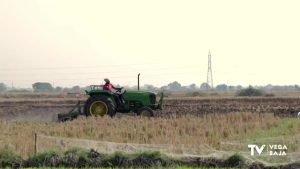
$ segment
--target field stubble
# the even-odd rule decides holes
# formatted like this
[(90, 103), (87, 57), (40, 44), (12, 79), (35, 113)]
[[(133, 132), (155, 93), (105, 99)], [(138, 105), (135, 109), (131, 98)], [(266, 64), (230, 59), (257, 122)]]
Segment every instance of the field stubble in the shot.
[[(114, 118), (107, 117), (101, 118), (82, 118), (66, 123), (40, 122), (18, 121), (10, 121), (2, 120), (0, 123), (0, 139), (1, 146), (9, 147), (23, 156), (30, 156), (34, 151), (34, 133), (51, 136), (88, 139), (121, 143), (158, 144), (187, 145), (208, 145), (216, 149), (221, 149), (221, 141), (232, 140), (241, 140), (253, 135), (258, 131), (267, 131), (279, 126), (282, 121), (279, 117), (274, 117), (273, 114), (262, 114), (262, 115), (251, 113), (230, 113), (216, 116), (212, 115), (208, 115), (203, 117), (197, 117), (190, 115), (180, 117), (164, 118), (160, 117), (147, 119), (149, 118), (126, 117)], [(299, 134), (300, 124), (290, 127), (287, 134), (294, 135)], [(300, 147), (296, 147), (295, 151), (299, 151)], [(280, 130), (286, 130), (284, 127)], [(283, 133), (286, 131), (278, 131)]]
[[(65, 123), (55, 123), (56, 119), (57, 113), (66, 112), (76, 103), (77, 99), (71, 96), (59, 95), (46, 95), (2, 96), (0, 98), (0, 138), (0, 148), (7, 147), (13, 150), (24, 157), (32, 155), (34, 151), (34, 133), (50, 136), (87, 139), (120, 143), (155, 144), (186, 145), (207, 145), (212, 148), (218, 150), (226, 149), (223, 143), (229, 143), (247, 139), (254, 140), (260, 137), (293, 136), (300, 134), (300, 127), (299, 120), (295, 119), (283, 119), (282, 116), (293, 117), (300, 108), (300, 98), (295, 97), (291, 98), (287, 97), (278, 98), (274, 97), (270, 98), (261, 97), (253, 98), (238, 98), (234, 97), (226, 98), (167, 98), (165, 101), (163, 111), (157, 111), (154, 118), (147, 119), (129, 116), (118, 116), (115, 118), (103, 117), (105, 118), (87, 118), (82, 117), (76, 120)], [(299, 152), (300, 145), (290, 142), (291, 152)], [(86, 98), (82, 97), (80, 100), (84, 101)]]

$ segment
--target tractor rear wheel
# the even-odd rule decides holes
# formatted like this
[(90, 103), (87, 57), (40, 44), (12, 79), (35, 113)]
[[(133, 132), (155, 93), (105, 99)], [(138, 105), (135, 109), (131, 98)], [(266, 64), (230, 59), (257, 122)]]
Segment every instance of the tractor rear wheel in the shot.
[(139, 108), (137, 111), (137, 115), (139, 116), (146, 117), (153, 117), (154, 113), (153, 115), (153, 110), (151, 108), (147, 107), (141, 107), (143, 108)]
[(116, 109), (112, 101), (108, 97), (99, 95), (101, 96), (93, 96), (89, 98), (86, 102), (84, 106), (84, 111), (87, 117), (88, 116), (101, 116), (101, 117), (105, 115), (110, 115), (111, 117), (115, 115), (116, 113)]

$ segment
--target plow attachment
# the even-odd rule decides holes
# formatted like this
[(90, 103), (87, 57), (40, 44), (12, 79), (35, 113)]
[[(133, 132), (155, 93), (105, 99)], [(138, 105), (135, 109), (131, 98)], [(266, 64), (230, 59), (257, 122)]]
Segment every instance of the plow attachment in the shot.
[(59, 122), (63, 122), (75, 119), (76, 118), (80, 115), (84, 115), (83, 114), (81, 110), (80, 100), (79, 102), (78, 100), (78, 102), (74, 107), (72, 110), (67, 113), (62, 113), (58, 114), (58, 120)]

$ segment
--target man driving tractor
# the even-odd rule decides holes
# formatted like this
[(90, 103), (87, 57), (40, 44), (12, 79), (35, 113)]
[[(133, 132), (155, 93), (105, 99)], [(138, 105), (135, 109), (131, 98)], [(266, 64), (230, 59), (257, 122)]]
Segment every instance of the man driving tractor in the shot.
[(85, 91), (89, 98), (85, 101), (82, 112), (82, 107), (79, 102), (70, 112), (66, 113), (62, 113), (58, 114), (59, 121), (64, 121), (71, 120), (76, 118), (80, 115), (91, 116), (101, 116), (108, 115), (112, 117), (117, 113), (126, 113), (133, 112), (138, 115), (150, 117), (154, 116), (153, 111), (158, 109), (162, 110), (163, 98), (163, 92), (161, 95), (159, 101), (156, 101), (156, 94), (152, 92), (142, 91), (131, 91), (125, 92), (127, 91), (121, 88), (115, 87), (111, 84), (109, 79), (104, 79), (105, 84), (101, 85), (90, 85), (90, 90), (85, 90)]
[[(122, 87), (120, 88), (115, 87), (111, 84), (109, 79), (107, 78), (104, 79), (105, 83), (103, 86), (103, 90), (106, 90), (114, 93), (117, 94), (121, 104), (125, 104), (125, 101), (124, 101), (122, 93), (121, 94)], [(118, 91), (120, 92), (113, 92), (112, 88), (113, 89)]]

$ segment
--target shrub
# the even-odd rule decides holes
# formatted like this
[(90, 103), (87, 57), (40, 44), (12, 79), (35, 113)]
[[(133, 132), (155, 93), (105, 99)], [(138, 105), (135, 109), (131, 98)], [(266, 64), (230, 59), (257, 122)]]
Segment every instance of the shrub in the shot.
[(185, 95), (189, 96), (196, 97), (198, 96), (203, 97), (207, 96), (207, 94), (202, 92), (195, 91), (195, 92), (188, 93)]
[(162, 159), (161, 157), (161, 153), (158, 151), (146, 151), (141, 153), (133, 155), (134, 156), (132, 160), (132, 167), (136, 167), (137, 166), (142, 168), (151, 167), (157, 167), (166, 166), (167, 164), (167, 163), (166, 159)]
[(13, 167), (17, 167), (21, 165), (22, 161), (21, 157), (17, 155), (11, 150), (7, 148), (5, 148), (0, 150), (0, 168), (10, 167), (15, 168)]
[(122, 152), (116, 151), (118, 152), (113, 153), (112, 155), (108, 155), (104, 160), (104, 166), (107, 167), (121, 167), (128, 166), (128, 163), (129, 155), (125, 154)]
[(59, 159), (60, 155), (58, 151), (54, 150), (50, 150), (45, 152), (44, 152), (34, 155), (27, 160), (27, 162), (26, 166), (35, 167), (49, 166), (54, 167), (58, 167), (56, 166), (60, 163), (58, 159)]
[(72, 148), (68, 150), (64, 153), (66, 155), (64, 156), (72, 155), (76, 155), (80, 158), (87, 160), (88, 158), (88, 153), (90, 153), (86, 150), (81, 148), (75, 148), (77, 147), (73, 148)]
[(248, 88), (240, 90), (237, 94), (239, 96), (263, 96), (263, 92), (261, 90), (253, 88), (254, 87), (250, 86)]
[(231, 167), (234, 167), (244, 165), (245, 161), (244, 157), (238, 154), (235, 154), (233, 155), (226, 160), (227, 165)]
[(145, 151), (136, 155), (138, 156), (148, 158), (161, 158), (161, 153), (158, 151)]
[(266, 97), (274, 97), (276, 95), (272, 93), (267, 93), (263, 95)]
[(63, 154), (65, 155), (63, 159), (65, 165), (67, 166), (76, 167), (74, 168), (81, 167), (86, 167), (87, 163), (89, 160), (89, 153), (86, 149), (78, 148), (72, 148), (68, 150)]

